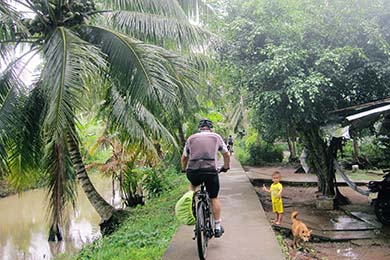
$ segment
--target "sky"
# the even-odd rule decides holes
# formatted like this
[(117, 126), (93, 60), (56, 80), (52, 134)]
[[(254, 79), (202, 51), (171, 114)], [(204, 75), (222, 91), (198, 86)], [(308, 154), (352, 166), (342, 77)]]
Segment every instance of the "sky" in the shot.
[[(26, 55), (22, 60), (25, 65), (28, 61), (28, 64), (25, 69), (21, 72), (20, 71), (19, 77), (27, 86), (31, 85), (34, 80), (34, 71), (35, 71), (37, 67), (41, 62), (39, 55), (35, 55), (33, 58), (32, 55)], [(35, 15), (31, 12), (25, 7), (13, 1), (9, 1), (18, 11), (23, 12), (23, 15), (32, 19)], [(17, 47), (14, 51), (14, 58), (18, 58), (19, 57), (26, 51), (29, 49), (23, 50), (19, 47)], [(0, 59), (0, 73), (6, 68), (6, 64)]]

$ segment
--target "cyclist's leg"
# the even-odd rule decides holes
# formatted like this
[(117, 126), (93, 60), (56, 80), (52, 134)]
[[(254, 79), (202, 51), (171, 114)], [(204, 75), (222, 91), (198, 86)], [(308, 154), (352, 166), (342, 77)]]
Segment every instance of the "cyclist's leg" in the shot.
[(221, 208), (220, 201), (218, 197), (214, 198), (211, 198), (212, 210), (213, 208), (213, 213), (215, 220), (220, 220), (221, 218)]
[(193, 191), (196, 191), (196, 189), (202, 182), (201, 175), (199, 173), (193, 172), (187, 172), (187, 178), (190, 182), (191, 188)]
[(209, 196), (211, 200), (214, 217), (218, 221), (221, 217), (221, 208), (220, 203), (218, 198), (219, 188), (220, 190), (219, 178), (217, 174), (213, 173), (209, 174), (202, 174), (202, 179), (204, 180), (206, 188), (209, 194)]

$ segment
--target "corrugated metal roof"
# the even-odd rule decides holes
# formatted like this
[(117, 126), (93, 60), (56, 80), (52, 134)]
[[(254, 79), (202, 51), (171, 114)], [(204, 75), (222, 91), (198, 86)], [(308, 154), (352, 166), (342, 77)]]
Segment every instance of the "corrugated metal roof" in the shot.
[(354, 114), (347, 116), (345, 119), (351, 122), (351, 121), (362, 118), (368, 116), (377, 114), (382, 113), (389, 111), (390, 111), (390, 105), (383, 105), (385, 106), (378, 107)]

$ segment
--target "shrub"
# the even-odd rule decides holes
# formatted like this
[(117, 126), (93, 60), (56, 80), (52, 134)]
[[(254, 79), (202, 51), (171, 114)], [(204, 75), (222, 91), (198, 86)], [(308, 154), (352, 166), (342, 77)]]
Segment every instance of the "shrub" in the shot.
[[(389, 163), (390, 155), (389, 157), (390, 143), (389, 138), (385, 136), (380, 136), (378, 137), (366, 137), (361, 139), (359, 143), (359, 161), (362, 165), (361, 166), (382, 168), (386, 168), (390, 166), (390, 161)], [(348, 141), (343, 148), (343, 152), (340, 156), (339, 161), (346, 165), (351, 165), (352, 163), (356, 163), (353, 158), (353, 145), (352, 141)]]
[(247, 163), (251, 165), (260, 165), (258, 166), (265, 165), (271, 163), (282, 162), (283, 158), (283, 147), (279, 145), (275, 145), (262, 141), (263, 142), (252, 144), (249, 148), (249, 158)]
[(256, 165), (260, 166), (278, 162), (282, 162), (283, 158), (283, 144), (274, 145), (274, 144), (263, 141), (258, 142), (258, 135), (255, 131), (254, 133), (250, 133), (244, 139), (236, 140), (234, 151), (235, 155), (242, 163), (250, 165)]
[(138, 205), (144, 205), (147, 201), (149, 199), (160, 196), (164, 191), (172, 188), (171, 186), (172, 180), (177, 176), (177, 172), (174, 168), (170, 168), (164, 169), (162, 166), (154, 168), (146, 167), (141, 167), (133, 169), (129, 169), (125, 171), (123, 183), (124, 182), (123, 187), (126, 205), (130, 207), (134, 207)]

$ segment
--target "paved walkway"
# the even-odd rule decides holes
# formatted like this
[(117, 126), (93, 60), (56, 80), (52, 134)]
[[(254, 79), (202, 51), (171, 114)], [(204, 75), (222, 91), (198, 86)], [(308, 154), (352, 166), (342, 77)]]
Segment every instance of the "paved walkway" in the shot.
[[(221, 188), (220, 193), (220, 197), (222, 205), (222, 222), (225, 229), (224, 235), (220, 238), (209, 241), (209, 247), (207, 253), (207, 260), (283, 260), (284, 258), (268, 219), (267, 218), (254, 189), (239, 162), (231, 157), (231, 170), (227, 173), (221, 173), (220, 178)], [(163, 260), (198, 260), (196, 241), (192, 240), (193, 234), (193, 226), (187, 226), (181, 225), (164, 254)]]

